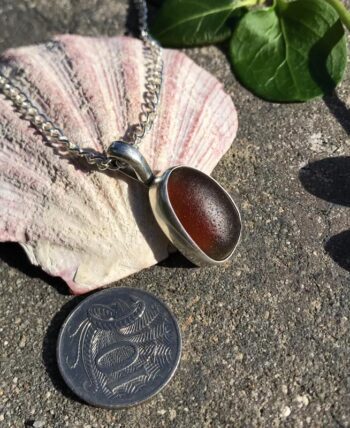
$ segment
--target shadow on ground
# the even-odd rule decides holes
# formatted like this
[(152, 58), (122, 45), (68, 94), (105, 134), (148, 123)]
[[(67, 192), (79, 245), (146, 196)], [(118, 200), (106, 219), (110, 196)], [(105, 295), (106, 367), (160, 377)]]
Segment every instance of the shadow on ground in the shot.
[[(330, 203), (341, 205), (346, 207), (350, 207), (350, 157), (346, 156), (327, 158), (310, 163), (304, 167), (299, 172), (299, 178), (302, 185), (309, 193)], [(336, 263), (343, 268), (350, 271), (350, 230), (340, 233), (330, 238), (324, 245), (325, 250)]]
[(317, 197), (332, 203), (350, 207), (350, 157), (346, 156), (339, 157), (335, 157), (322, 159), (308, 164), (300, 170), (299, 175), (300, 180), (304, 188), (310, 193)]
[(53, 277), (46, 273), (39, 267), (32, 264), (31, 263), (22, 247), (17, 243), (9, 242), (4, 243), (0, 243), (0, 259), (4, 262), (9, 266), (18, 270), (26, 275), (31, 278), (37, 278), (41, 280), (54, 287), (60, 294), (65, 295), (70, 295), (70, 293), (66, 283), (61, 279), (57, 277)]
[(54, 317), (50, 323), (45, 335), (42, 348), (42, 357), (45, 367), (54, 387), (67, 398), (83, 403), (68, 387), (64, 381), (59, 371), (56, 355), (56, 349), (59, 333), (62, 325), (68, 316), (79, 303), (86, 298), (90, 294), (85, 294), (87, 295), (75, 297), (65, 304), (61, 309)]
[(166, 259), (160, 262), (159, 261), (159, 266), (161, 266), (167, 268), (180, 268), (193, 269), (197, 267), (184, 256), (180, 253), (181, 252), (176, 251), (175, 252), (170, 254)]
[(345, 102), (341, 100), (334, 90), (333, 93), (329, 95), (322, 97), (324, 102), (330, 112), (348, 135), (350, 135), (350, 109), (346, 106)]
[(326, 242), (325, 246), (325, 250), (332, 258), (338, 265), (350, 272), (350, 229), (333, 236)]

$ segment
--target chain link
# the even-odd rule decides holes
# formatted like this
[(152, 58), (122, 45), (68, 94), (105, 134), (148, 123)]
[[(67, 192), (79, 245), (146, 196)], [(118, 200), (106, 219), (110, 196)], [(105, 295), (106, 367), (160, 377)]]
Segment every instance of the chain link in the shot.
[[(38, 109), (22, 90), (16, 86), (13, 82), (0, 71), (0, 91), (7, 99), (11, 100), (14, 105), (23, 116), (27, 120), (50, 142), (57, 145), (63, 152), (72, 154), (85, 159), (89, 164), (94, 165), (100, 170), (117, 170), (124, 166), (108, 155), (105, 152), (98, 152), (89, 148), (83, 148), (76, 144), (72, 143), (59, 127), (54, 124), (51, 119)], [(148, 26), (148, 14), (147, 5), (145, 0), (134, 0), (138, 13), (140, 37), (143, 43), (143, 49), (145, 65), (145, 89), (138, 123), (132, 126), (126, 142), (138, 146), (146, 134), (151, 128), (154, 122), (160, 97), (162, 84), (163, 64), (161, 48), (159, 44), (150, 36)]]
[(161, 47), (156, 40), (153, 39), (149, 33), (148, 22), (148, 12), (146, 0), (133, 0), (138, 12), (140, 37), (143, 42), (143, 49), (145, 61), (145, 90), (143, 94), (143, 102), (141, 105), (141, 111), (139, 115), (139, 123), (132, 126), (131, 132), (128, 138), (128, 142), (137, 146), (145, 135), (151, 128), (154, 122), (160, 98), (162, 84), (163, 68), (163, 63)]

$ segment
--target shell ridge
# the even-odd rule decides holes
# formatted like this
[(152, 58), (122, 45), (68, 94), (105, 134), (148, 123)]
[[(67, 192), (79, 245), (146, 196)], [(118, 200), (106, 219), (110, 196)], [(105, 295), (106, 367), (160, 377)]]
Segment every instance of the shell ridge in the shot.
[(80, 80), (84, 82), (85, 90), (88, 96), (90, 107), (94, 114), (94, 119), (101, 135), (97, 143), (98, 149), (104, 151), (113, 139), (114, 140), (123, 128), (123, 123), (119, 123), (115, 107), (122, 104), (122, 99), (116, 96), (118, 90), (118, 86), (116, 86), (117, 91), (113, 90), (113, 74), (114, 66), (111, 60), (109, 48), (110, 42), (106, 39), (99, 40), (94, 38), (92, 43), (84, 38), (78, 43), (74, 42), (74, 38), (66, 47), (72, 57), (76, 57), (82, 47), (84, 47), (84, 54), (81, 61), (76, 63), (76, 67), (77, 73), (81, 76)]
[(61, 125), (64, 129), (66, 134), (72, 142), (82, 139), (88, 146), (93, 147), (90, 132), (86, 129), (81, 113), (79, 102), (74, 95), (74, 88), (73, 84), (70, 80), (69, 75), (63, 62), (63, 55), (57, 53), (54, 49), (50, 50), (50, 45), (40, 45), (33, 51), (33, 56), (38, 62), (42, 64), (45, 71), (45, 79), (40, 76), (35, 77), (44, 90), (51, 94), (50, 111), (45, 113), (48, 114), (53, 110), (53, 104), (59, 99), (62, 101), (57, 105), (55, 110), (63, 118)]
[[(109, 45), (110, 58), (111, 58), (114, 71), (113, 75), (113, 87), (115, 91), (112, 91), (115, 102), (115, 105), (118, 105), (116, 101), (123, 103), (124, 108), (120, 109), (122, 113), (118, 115), (115, 110), (115, 120), (121, 122), (120, 127), (121, 130), (126, 131), (128, 124), (128, 120), (129, 102), (128, 97), (126, 92), (125, 75), (124, 67), (121, 60), (120, 56), (121, 46), (120, 46), (122, 42), (116, 39), (112, 39)], [(123, 136), (118, 134), (117, 139)], [(115, 92), (117, 92), (118, 97), (115, 96)], [(119, 131), (119, 134), (121, 134), (124, 132)]]
[(87, 95), (87, 90), (85, 86), (86, 82), (80, 78), (75, 68), (75, 58), (69, 55), (69, 50), (64, 42), (57, 38), (56, 41), (50, 45), (45, 45), (48, 52), (54, 55), (55, 59), (59, 58), (59, 64), (63, 73), (66, 77), (65, 82), (78, 112), (81, 117), (86, 116), (88, 120), (84, 120), (84, 128), (88, 128), (90, 136), (90, 140), (92, 143), (92, 147), (98, 150), (102, 145), (103, 134), (101, 130), (88, 96)]
[[(58, 155), (46, 140), (18, 115), (11, 103), (0, 96), (0, 240), (20, 241), (32, 262), (39, 264), (47, 273), (60, 276), (67, 282), (74, 292), (79, 294), (110, 283), (157, 263), (168, 255), (169, 245), (153, 216), (145, 189), (132, 180), (117, 173), (102, 173), (84, 166), (73, 158)], [(106, 148), (112, 138), (122, 138), (129, 127), (137, 123), (144, 89), (145, 71), (142, 42), (126, 37), (104, 38), (89, 38), (71, 35), (60, 35), (50, 44), (13, 49), (2, 55), (2, 68), (7, 69), (6, 62), (15, 65), (14, 79), (40, 109), (60, 127), (71, 141), (83, 147)], [(139, 147), (154, 171), (160, 171), (172, 165), (183, 164), (207, 170), (217, 163), (231, 143), (237, 128), (237, 116), (232, 102), (216, 79), (197, 65), (184, 54), (173, 50), (164, 50), (164, 78), (158, 114), (153, 127)]]
[[(210, 82), (206, 81), (201, 90), (205, 95), (203, 97), (201, 92), (201, 106), (197, 111), (193, 110), (191, 113), (191, 120), (187, 122), (188, 128), (186, 131), (187, 138), (181, 148), (180, 157), (182, 157), (187, 150), (190, 158), (193, 157), (196, 151), (206, 150), (205, 144), (191, 145), (191, 140), (196, 138), (196, 132), (199, 133), (203, 127), (208, 128), (207, 121), (203, 122), (203, 116), (205, 116), (205, 107), (207, 104), (207, 102), (210, 98), (213, 90), (216, 85), (216, 82)], [(197, 82), (201, 80), (198, 78), (194, 83), (193, 87), (192, 85), (190, 96), (192, 96), (192, 93), (199, 87)]]
[[(210, 91), (205, 98), (203, 103), (203, 107), (198, 113), (195, 119), (193, 120), (191, 132), (193, 132), (193, 138), (201, 140), (205, 138), (208, 133), (216, 134), (218, 128), (219, 130), (222, 122), (220, 120), (220, 124), (212, 122), (208, 124), (206, 117), (210, 116), (215, 115), (217, 109), (212, 109), (208, 110), (205, 106), (210, 104), (210, 106), (214, 105), (214, 106), (218, 105), (220, 112), (221, 114), (221, 109), (219, 106), (223, 101), (220, 92), (214, 91), (215, 85)], [(193, 148), (192, 155), (196, 157), (200, 163), (206, 164), (206, 158), (210, 157), (212, 153), (212, 147), (207, 148), (203, 145), (198, 145)], [(221, 147), (224, 148), (226, 142), (221, 141)], [(186, 146), (183, 146), (182, 150), (185, 150)]]

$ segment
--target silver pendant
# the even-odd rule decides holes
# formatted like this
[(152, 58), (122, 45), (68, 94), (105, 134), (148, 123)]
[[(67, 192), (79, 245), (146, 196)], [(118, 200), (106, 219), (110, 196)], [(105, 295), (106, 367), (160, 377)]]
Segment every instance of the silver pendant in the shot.
[(155, 176), (144, 157), (135, 146), (117, 140), (110, 145), (108, 155), (115, 158), (124, 165), (132, 169), (139, 180), (149, 187), (149, 198), (153, 213), (162, 231), (176, 248), (187, 258), (197, 266), (214, 265), (221, 265), (231, 258), (240, 239), (242, 226), (240, 213), (234, 201), (224, 188), (211, 177), (195, 168), (184, 166), (177, 166), (167, 169), (161, 176)]

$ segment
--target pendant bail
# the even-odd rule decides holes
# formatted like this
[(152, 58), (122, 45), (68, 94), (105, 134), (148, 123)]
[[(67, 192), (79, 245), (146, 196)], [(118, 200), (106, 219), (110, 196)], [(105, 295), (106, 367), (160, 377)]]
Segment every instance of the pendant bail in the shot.
[(113, 141), (109, 147), (107, 152), (109, 156), (125, 163), (132, 168), (135, 173), (140, 181), (149, 186), (155, 178), (153, 173), (145, 158), (136, 147), (128, 143), (121, 141)]

